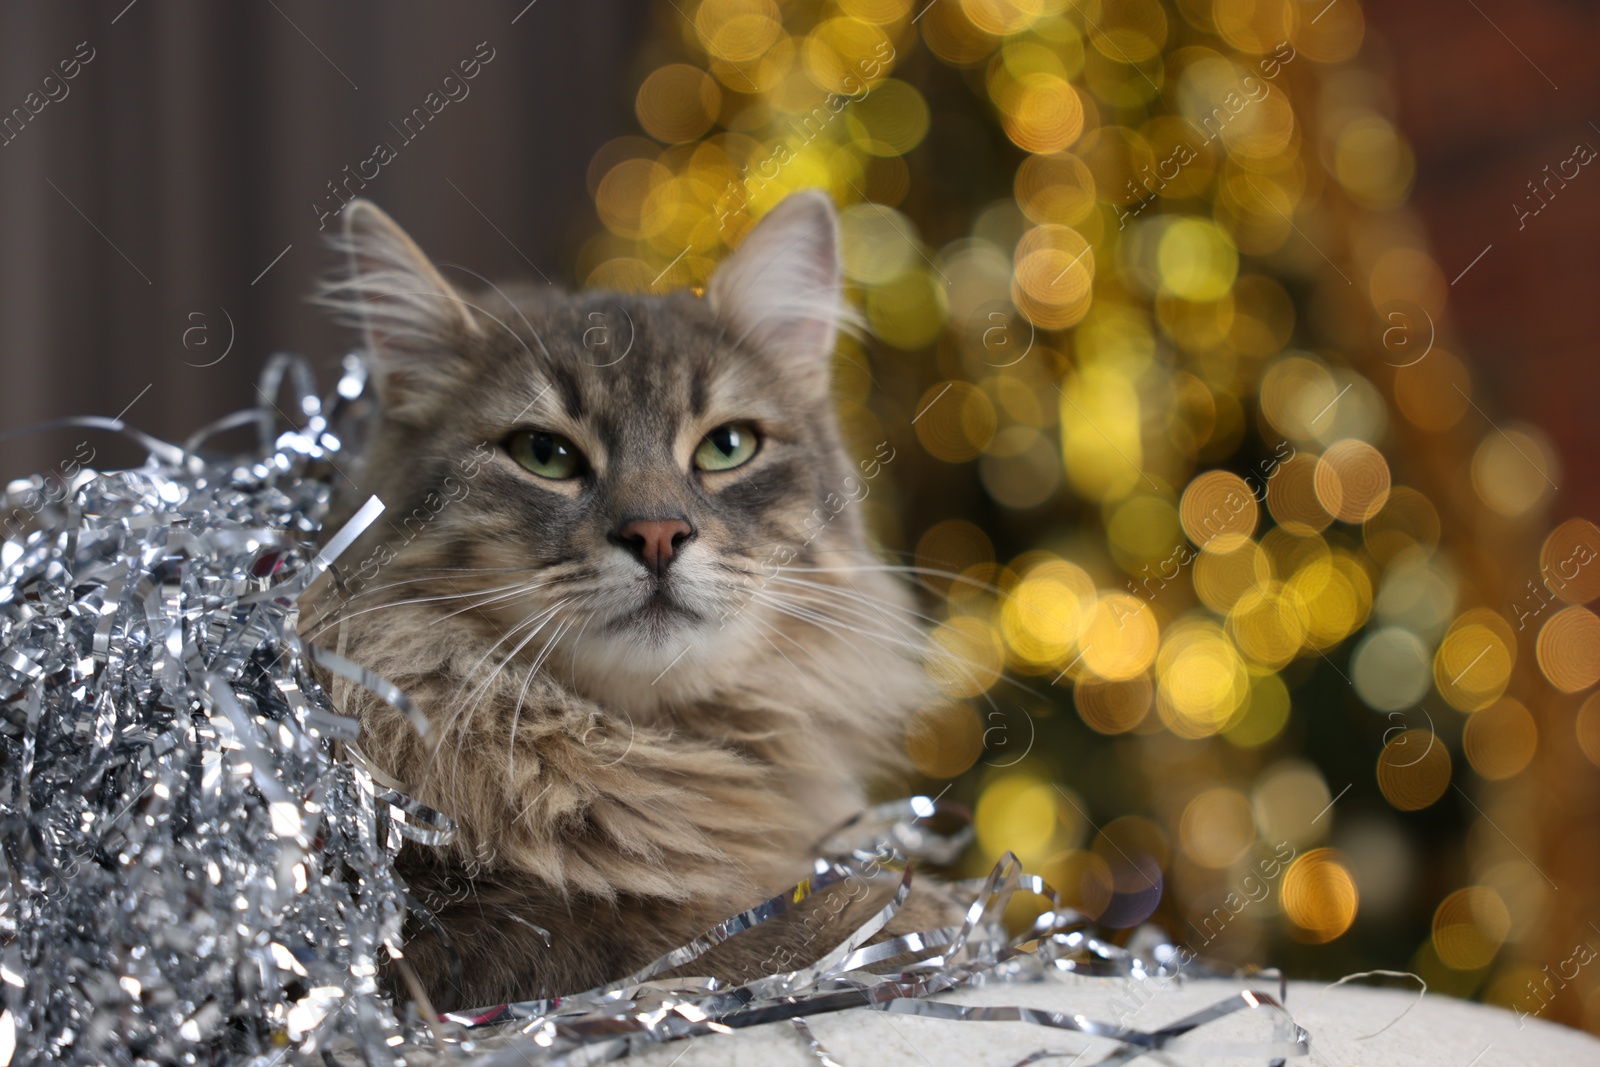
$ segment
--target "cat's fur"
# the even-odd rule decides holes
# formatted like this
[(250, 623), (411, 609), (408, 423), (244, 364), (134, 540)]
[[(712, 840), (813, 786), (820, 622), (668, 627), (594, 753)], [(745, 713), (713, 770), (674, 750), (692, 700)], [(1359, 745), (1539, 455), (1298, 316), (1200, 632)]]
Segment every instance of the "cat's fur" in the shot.
[[(405, 958), (436, 1007), (460, 1007), (578, 991), (621, 976), (805, 876), (813, 843), (863, 804), (862, 782), (901, 763), (905, 720), (930, 694), (908, 596), (868, 553), (859, 508), (838, 506), (863, 476), (842, 445), (829, 397), (831, 354), (843, 308), (836, 217), (826, 197), (806, 192), (778, 205), (718, 269), (703, 296), (565, 292), (541, 286), (455, 288), (385, 214), (362, 200), (344, 208), (351, 271), (322, 297), (362, 326), (381, 413), (340, 491), (329, 530), (371, 493), (387, 503), (386, 519), (344, 557), (347, 595), (308, 615), (307, 632), (399, 685), (433, 723), (425, 741), (398, 712), (357, 686), (335, 685), (335, 695), (360, 721), (367, 756), (461, 827), (453, 845), (405, 847), (401, 869), (453, 941), (459, 969), (428, 923), (408, 926)], [(544, 481), (521, 468), (501, 445), (519, 427), (566, 434), (591, 459), (593, 476), (570, 482)], [(639, 517), (684, 516), (696, 530), (661, 579), (613, 541), (619, 521)], [(761, 450), (744, 468), (712, 475), (692, 470), (689, 456), (708, 430), (736, 419), (761, 428)], [(728, 977), (751, 976), (770, 947), (721, 954)]]

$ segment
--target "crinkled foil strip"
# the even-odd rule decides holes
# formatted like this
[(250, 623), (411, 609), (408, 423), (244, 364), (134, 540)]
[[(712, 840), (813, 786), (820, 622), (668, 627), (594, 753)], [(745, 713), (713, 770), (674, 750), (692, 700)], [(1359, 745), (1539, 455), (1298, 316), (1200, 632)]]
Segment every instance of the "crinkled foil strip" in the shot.
[[(868, 943), (888, 923), (913, 890), (913, 859), (958, 852), (968, 836), (940, 837), (915, 825), (939, 808), (927, 797), (917, 797), (876, 807), (855, 828), (857, 841), (848, 851), (815, 860), (812, 877), (662, 957), (632, 976), (586, 993), (446, 1015), (439, 1036), (465, 1051), (482, 1054), (485, 1067), (594, 1064), (618, 1059), (658, 1045), (788, 1019), (813, 1057), (824, 1065), (837, 1063), (804, 1022), (807, 1017), (856, 1007), (949, 1020), (1026, 1023), (1106, 1039), (1108, 1050), (1095, 1063), (1120, 1065), (1150, 1054), (1237, 1055), (1272, 1064), (1309, 1053), (1309, 1034), (1292, 1020), (1279, 998), (1249, 989), (1160, 1028), (1148, 1031), (1078, 1015), (1021, 1006), (981, 1007), (931, 999), (932, 995), (997, 981), (1042, 981), (1057, 973), (1162, 983), (1178, 978), (1178, 953), (1172, 945), (1157, 946), (1153, 962), (1098, 938), (1087, 918), (1062, 906), (1056, 893), (1007, 853), (985, 879), (962, 886), (971, 901), (963, 925)], [(852, 880), (895, 882), (895, 893), (884, 907), (858, 926), (835, 926), (836, 945), (813, 964), (737, 986), (723, 986), (711, 979), (658, 979), (740, 933), (775, 919), (816, 893)], [(1197, 1030), (1239, 1012), (1258, 1012), (1271, 1035), (1250, 1042), (1207, 1040)], [(1039, 896), (1046, 909), (1020, 936), (1009, 936), (1000, 918), (1019, 892)], [(1190, 961), (1190, 974), (1221, 973)], [(1041, 1052), (1022, 1062), (1034, 1062), (1060, 1053)]]
[[(410, 900), (393, 862), (403, 840), (442, 844), (455, 832), (449, 817), (418, 803), (360, 753), (358, 723), (340, 713), (313, 675), (313, 663), (383, 697), (425, 732), (428, 723), (393, 684), (297, 636), (297, 600), (382, 511), (373, 500), (318, 550), (336, 460), (359, 431), (365, 372), (352, 356), (332, 398), (318, 399), (304, 361), (276, 355), (263, 371), (261, 408), (220, 419), (178, 447), (111, 420), (87, 417), (48, 424), (126, 433), (150, 454), (142, 468), (12, 483), (0, 506), (0, 980), (0, 1063), (118, 1064), (451, 1063), (574, 1065), (616, 1060), (663, 1043), (787, 1020), (817, 1062), (838, 1067), (805, 1018), (854, 1007), (948, 1019), (1021, 1022), (1106, 1039), (1105, 1063), (1225, 1051), (1273, 1063), (1308, 1052), (1309, 1039), (1272, 996), (1246, 990), (1190, 1017), (1151, 1031), (1021, 1006), (970, 1007), (931, 996), (994, 981), (1025, 982), (1064, 973), (1159, 983), (1177, 978), (1177, 952), (1167, 945), (1138, 956), (1103, 940), (1010, 855), (967, 891), (971, 904), (963, 925), (873, 942), (913, 891), (913, 862), (950, 862), (968, 839), (927, 829), (941, 807), (924, 796), (874, 809), (824, 844), (806, 882), (733, 918), (622, 981), (572, 996), (424, 1019), (415, 1005), (399, 1009), (378, 983), (380, 961), (396, 951)], [(829, 949), (803, 967), (733, 987), (708, 979), (663, 978), (719, 945), (853, 879), (885, 888), (888, 901), (863, 922), (834, 920), (816, 935)], [(1261, 1012), (1272, 1036), (1244, 1045), (1205, 1040), (1206, 1025), (1239, 1012)], [(1009, 937), (999, 918), (1017, 892), (1043, 896), (1045, 911), (1027, 932)], [(244, 457), (202, 452), (213, 434), (254, 423), (260, 446)], [(283, 429), (278, 402), (305, 422)]]

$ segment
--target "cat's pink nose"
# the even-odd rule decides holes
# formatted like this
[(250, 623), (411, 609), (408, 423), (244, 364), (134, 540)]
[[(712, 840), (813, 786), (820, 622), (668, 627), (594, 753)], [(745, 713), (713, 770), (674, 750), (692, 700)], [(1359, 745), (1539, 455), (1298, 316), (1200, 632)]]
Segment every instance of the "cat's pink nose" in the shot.
[(683, 518), (665, 519), (636, 519), (625, 522), (613, 537), (648, 569), (658, 575), (663, 574), (681, 545), (694, 536), (694, 528)]

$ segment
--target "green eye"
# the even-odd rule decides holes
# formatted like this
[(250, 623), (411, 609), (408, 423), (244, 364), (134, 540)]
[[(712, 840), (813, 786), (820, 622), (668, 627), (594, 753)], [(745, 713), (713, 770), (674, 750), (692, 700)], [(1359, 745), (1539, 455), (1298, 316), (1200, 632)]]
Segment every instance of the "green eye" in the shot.
[(693, 461), (696, 468), (703, 471), (712, 472), (731, 470), (743, 465), (755, 455), (759, 446), (759, 439), (753, 426), (748, 423), (736, 422), (717, 427), (705, 436), (694, 453)]
[(511, 457), (532, 473), (553, 480), (570, 479), (582, 473), (586, 464), (581, 453), (572, 442), (563, 436), (546, 431), (518, 431), (507, 439), (506, 448)]

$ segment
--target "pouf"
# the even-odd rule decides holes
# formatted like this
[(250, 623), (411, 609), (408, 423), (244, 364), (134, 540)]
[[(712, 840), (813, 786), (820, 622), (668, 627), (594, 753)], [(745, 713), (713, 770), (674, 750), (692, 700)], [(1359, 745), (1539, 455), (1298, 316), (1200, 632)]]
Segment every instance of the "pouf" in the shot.
[[(1575, 1067), (1600, 1064), (1600, 1039), (1579, 1031), (1502, 1009), (1417, 990), (1291, 981), (1285, 1003), (1296, 1022), (1310, 1033), (1310, 1054), (1285, 1061), (1327, 1067)], [(950, 1021), (860, 1009), (808, 1018), (808, 1027), (832, 1061), (843, 1067), (1013, 1067), (1044, 1049), (1058, 1053), (1043, 1063), (1094, 1065), (1115, 1048), (1111, 1042), (1027, 1023)], [(936, 999), (968, 1005), (1021, 1005), (1153, 1029), (1224, 1000), (1250, 986), (1240, 981), (1209, 978), (1170, 983), (1152, 995), (1138, 983), (1066, 975), (1039, 982), (1000, 983), (948, 993)], [(813, 1067), (820, 1062), (798, 1030), (787, 1022), (667, 1045), (624, 1061), (643, 1067)], [(1189, 1050), (1131, 1061), (1217, 1067), (1266, 1067), (1268, 1057), (1244, 1055), (1238, 1047), (1271, 1039), (1271, 1028), (1263, 1013), (1241, 1013), (1194, 1031)], [(1278, 983), (1256, 979), (1257, 989), (1277, 997)]]

